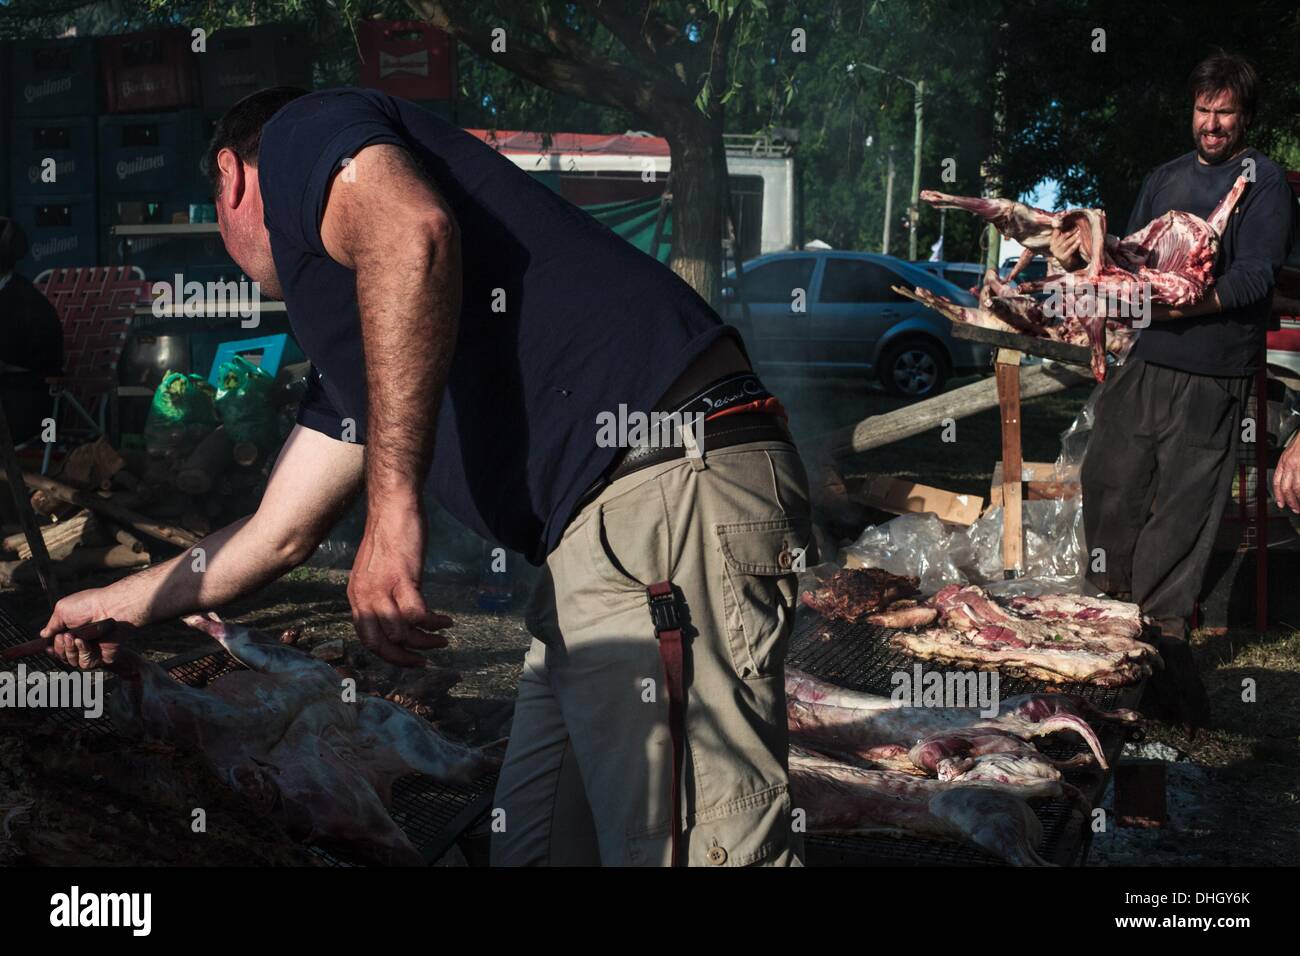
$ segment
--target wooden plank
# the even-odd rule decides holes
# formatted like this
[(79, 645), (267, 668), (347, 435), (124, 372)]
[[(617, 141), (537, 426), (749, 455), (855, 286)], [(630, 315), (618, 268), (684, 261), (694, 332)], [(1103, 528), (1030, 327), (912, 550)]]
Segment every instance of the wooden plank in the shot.
[(30, 498), (25, 488), (12, 436), (4, 409), (0, 405), (0, 463), (4, 468), (7, 480), (37, 574), (51, 608), (57, 603), (59, 596), (56, 580), (44, 539), (31, 506)]
[(978, 496), (958, 493), (899, 479), (886, 475), (872, 475), (853, 482), (849, 491), (856, 498), (873, 507), (896, 514), (915, 513), (934, 513), (941, 521), (968, 526), (978, 518), (983, 508), (983, 499)]
[[(982, 380), (903, 407), (891, 412), (866, 418), (857, 423), (820, 436), (810, 442), (806, 457), (816, 460), (818, 452), (836, 458), (864, 452), (920, 434), (939, 426), (947, 419), (959, 419), (997, 407), (999, 403), (995, 379), (990, 377)], [(1020, 384), (1022, 401), (1094, 382), (1092, 376), (1065, 366), (1043, 364), (1022, 369)]]
[(996, 346), (1015, 349), (1024, 353), (1084, 367), (1090, 367), (1091, 351), (1086, 347), (1023, 334), (1018, 334), (961, 323), (953, 322), (952, 333), (954, 337)]
[(1020, 353), (1013, 350), (999, 350), (995, 370), (1001, 415), (1003, 478), (1002, 488), (1003, 506), (1003, 539), (1002, 546), (1004, 571), (1009, 578), (1023, 571), (1022, 485), (1020, 479), (1022, 466), (1021, 433)]
[(55, 498), (83, 508), (89, 508), (131, 528), (184, 549), (190, 548), (199, 542), (201, 537), (181, 527), (165, 524), (135, 512), (110, 498), (76, 489), (43, 475), (18, 472), (16, 459), (12, 464), (7, 464), (6, 473), (11, 477), (19, 473), (29, 487), (41, 490)]
[[(1027, 501), (1042, 500), (1066, 500), (1078, 497), (1082, 493), (1076, 475), (1075, 479), (1056, 480), (1055, 463), (1039, 462), (1023, 462), (1021, 473), (1023, 493), (1022, 499)], [(1000, 507), (1002, 502), (1003, 466), (999, 460), (995, 464), (991, 481), (989, 508)]]

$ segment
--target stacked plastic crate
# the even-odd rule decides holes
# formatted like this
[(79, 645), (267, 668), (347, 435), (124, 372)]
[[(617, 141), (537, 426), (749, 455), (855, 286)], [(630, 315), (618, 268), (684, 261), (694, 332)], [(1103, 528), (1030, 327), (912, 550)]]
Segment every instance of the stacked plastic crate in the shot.
[(95, 118), (97, 95), (94, 42), (83, 38), (15, 42), (9, 49), (9, 130), (13, 133), (4, 192), (9, 192), (11, 213), (27, 234), (31, 251), (18, 268), (32, 276), (51, 267), (96, 264), (99, 256), (96, 198)]
[(105, 250), (115, 262), (127, 261), (142, 268), (149, 278), (169, 278), (172, 271), (186, 271), (199, 251), (185, 238), (154, 236), (113, 237), (110, 231), (115, 225), (144, 226), (188, 223), (198, 142), (198, 75), (189, 32), (179, 27), (99, 38), (99, 55), (106, 112), (97, 119), (101, 186), (100, 208)]
[[(259, 26), (224, 29), (207, 38), (206, 49), (199, 59), (203, 106), (196, 120), (195, 140), (199, 145), (198, 154), (192, 168), (192, 192), (202, 197), (205, 207), (213, 203), (206, 161), (206, 152), (216, 124), (225, 111), (241, 99), (261, 89), (278, 86), (312, 87), (313, 60), (308, 36), (300, 26), (268, 24)], [(228, 277), (229, 268), (225, 265), (205, 262), (193, 270), (193, 278), (202, 281)]]

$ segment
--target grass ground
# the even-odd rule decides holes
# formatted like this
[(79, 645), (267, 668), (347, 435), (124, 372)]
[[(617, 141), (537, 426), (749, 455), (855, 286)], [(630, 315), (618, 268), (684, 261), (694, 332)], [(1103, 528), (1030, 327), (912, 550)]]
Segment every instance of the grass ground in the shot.
[[(1215, 728), (1192, 739), (1173, 726), (1148, 720), (1144, 752), (1169, 758), (1170, 823), (1157, 830), (1113, 830), (1094, 839), (1092, 861), (1103, 865), (1293, 863), (1300, 858), (1300, 632), (1281, 626), (1263, 635), (1242, 627), (1194, 634), (1195, 653), (1214, 706)], [(27, 724), (0, 720), (0, 812), (31, 800), (33, 808), (15, 819), (16, 832), (40, 852), (18, 857), (15, 843), (0, 835), (0, 861), (175, 863), (194, 850), (182, 831), (168, 837), (166, 795), (152, 795), (162, 808), (150, 818), (146, 807), (127, 807), (131, 793), (90, 795), (63, 769), (35, 756), (48, 751), (49, 738), (30, 738)], [(466, 707), (465, 733), (482, 740), (496, 734), (514, 693), (528, 637), (521, 618), (526, 582), (520, 582), (511, 610), (497, 615), (476, 609), (474, 585), (434, 579), (427, 588), (431, 606), (454, 616), (451, 647), (429, 653), (436, 663), (457, 670), (463, 678), (451, 693)], [(957, 441), (947, 445), (928, 433), (857, 458), (849, 471), (893, 474), (955, 491), (985, 495), (999, 446), (998, 412), (992, 410), (958, 422)], [(307, 644), (334, 637), (353, 640), (342, 571), (305, 567), (224, 612), (229, 616), (272, 633), (292, 625), (304, 629)], [(903, 405), (870, 385), (848, 378), (803, 384), (771, 382), (790, 409), (796, 434), (804, 437)], [(227, 807), (221, 813), (226, 837), (197, 862), (291, 862), (302, 859), (287, 838)], [(1061, 436), (1088, 396), (1085, 388), (1026, 402), (1024, 413), (1025, 460), (1054, 460)], [(162, 659), (198, 646), (196, 633), (176, 624), (151, 627), (140, 640), (150, 657)], [(31, 626), (43, 624), (42, 602), (34, 592), (10, 591), (1, 597)], [(1242, 700), (1245, 680), (1254, 681), (1255, 702)], [(111, 773), (94, 786), (109, 786)]]

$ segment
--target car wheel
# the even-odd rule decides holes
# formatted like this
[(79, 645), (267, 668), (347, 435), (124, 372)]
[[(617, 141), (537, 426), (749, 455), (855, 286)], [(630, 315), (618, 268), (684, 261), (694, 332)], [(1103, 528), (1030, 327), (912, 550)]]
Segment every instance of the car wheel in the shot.
[(909, 339), (892, 345), (885, 351), (880, 362), (878, 376), (881, 383), (889, 393), (897, 396), (916, 399), (927, 398), (939, 392), (949, 376), (948, 358), (941, 346), (932, 341), (924, 339)]

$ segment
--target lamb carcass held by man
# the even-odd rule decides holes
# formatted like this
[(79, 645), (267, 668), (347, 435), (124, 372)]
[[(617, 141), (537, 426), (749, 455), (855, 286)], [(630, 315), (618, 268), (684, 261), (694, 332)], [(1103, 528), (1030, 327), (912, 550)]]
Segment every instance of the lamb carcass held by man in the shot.
[[(1127, 326), (1143, 306), (1156, 303), (1174, 306), (1194, 305), (1213, 285), (1213, 269), (1221, 237), (1230, 216), (1248, 183), (1241, 175), (1206, 220), (1182, 211), (1169, 211), (1124, 239), (1106, 234), (1106, 216), (1103, 210), (1074, 209), (1054, 214), (1010, 200), (955, 196), (927, 190), (920, 197), (937, 208), (962, 208), (981, 216), (1003, 235), (1020, 243), (1025, 249), (1006, 281), (1010, 284), (1036, 252), (1050, 255), (1050, 243), (1056, 233), (1076, 234), (1085, 267), (1066, 273), (1053, 258), (1047, 277), (1015, 285), (1014, 292), (999, 290), (975, 311), (918, 288), (912, 295), (954, 320), (997, 328), (1000, 321), (1019, 331), (1072, 341), (1078, 337), (1073, 327), (1082, 328), (1093, 350), (1092, 370), (1098, 381), (1104, 380), (1107, 330), (1117, 334), (1117, 319), (1125, 318)], [(1062, 315), (1048, 317), (1033, 301), (1032, 294), (1046, 289), (1058, 291)], [(1129, 316), (1107, 315), (1107, 302), (1127, 303)], [(1063, 326), (1061, 333), (1037, 332), (1058, 326)]]

